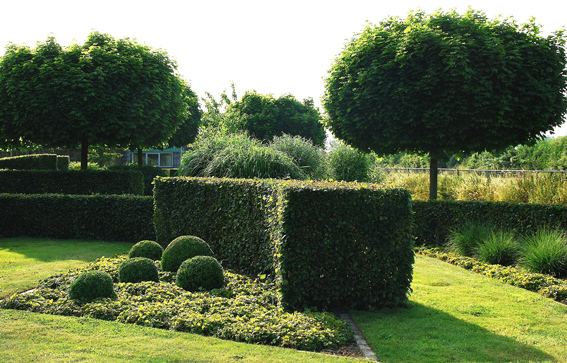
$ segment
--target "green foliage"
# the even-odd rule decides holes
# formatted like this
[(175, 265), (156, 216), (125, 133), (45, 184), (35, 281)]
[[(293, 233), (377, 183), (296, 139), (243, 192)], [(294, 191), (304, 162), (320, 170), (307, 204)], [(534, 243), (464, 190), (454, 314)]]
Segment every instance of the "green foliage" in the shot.
[[(409, 13), (406, 19), (390, 17), (375, 25), (370, 25), (348, 42), (334, 63), (325, 82), (326, 92), (322, 101), (328, 115), (325, 125), (337, 138), (360, 150), (371, 150), (379, 154), (394, 154), (403, 151), (429, 153), (432, 161), (447, 159), (449, 155), (504, 148), (508, 146), (534, 142), (545, 137), (546, 132), (562, 124), (567, 108), (567, 81), (564, 31), (559, 31), (548, 37), (541, 36), (539, 27), (532, 18), (529, 23), (520, 25), (510, 18), (489, 20), (484, 13), (470, 9), (462, 15), (453, 10), (428, 15), (420, 11)], [(435, 182), (431, 184), (432, 197), (436, 195)]]
[(64, 239), (75, 238), (114, 241), (134, 242), (146, 239), (155, 240), (155, 233), (153, 223), (153, 198), (149, 197), (112, 195), (113, 196), (97, 195), (88, 196), (68, 195), (32, 195), (0, 194), (0, 237), (16, 237), (20, 236), (37, 237), (46, 237)]
[(65, 274), (55, 275), (41, 282), (37, 289), (28, 294), (14, 294), (0, 302), (0, 308), (11, 309), (18, 309), (51, 314), (81, 316), (164, 329), (187, 332), (254, 344), (264, 344), (304, 350), (320, 350), (338, 348), (352, 341), (353, 334), (346, 322), (329, 313), (289, 313), (282, 310), (277, 285), (265, 280), (255, 280), (228, 272), (223, 273), (226, 283), (225, 288), (204, 292), (188, 292), (170, 282), (163, 281), (166, 274), (160, 272), (160, 282), (120, 283), (115, 284), (117, 300), (99, 300), (86, 304), (80, 304), (68, 298), (66, 292), (73, 280), (82, 273), (104, 272), (116, 278), (119, 265), (127, 259), (124, 255), (113, 259), (103, 258), (83, 269), (72, 270)]
[(323, 149), (315, 145), (310, 141), (298, 135), (292, 136), (286, 134), (274, 137), (270, 143), (269, 147), (278, 151), (282, 152), (291, 157), (295, 164), (308, 175), (309, 179), (314, 179), (316, 180), (325, 178), (326, 159), (326, 155)]
[(547, 228), (542, 228), (535, 232), (525, 237), (522, 242), (522, 256), (519, 261), (521, 266), (533, 272), (548, 274), (557, 277), (567, 277), (567, 239), (564, 232)]
[(183, 235), (176, 238), (169, 243), (162, 255), (161, 264), (163, 270), (165, 271), (176, 272), (184, 261), (197, 256), (213, 256), (213, 253), (209, 245), (201, 238), (194, 236)]
[(159, 282), (158, 270), (155, 264), (151, 259), (143, 257), (134, 257), (136, 258), (131, 258), (121, 263), (118, 269), (118, 278), (120, 282), (127, 283), (138, 283), (144, 281), (152, 281)]
[(161, 260), (162, 255), (164, 251), (163, 247), (154, 241), (146, 240), (137, 242), (130, 250), (129, 253), (129, 257), (132, 258), (139, 257), (143, 257), (148, 258), (152, 260)]
[(107, 34), (92, 32), (83, 45), (73, 44), (68, 47), (61, 47), (52, 36), (34, 48), (10, 44), (0, 62), (0, 139), (6, 146), (17, 147), (31, 143), (40, 144), (47, 147), (60, 147), (73, 148), (82, 144), (83, 154), (83, 169), (87, 165), (86, 154), (90, 144), (109, 147), (136, 148), (163, 144), (190, 115), (190, 93), (185, 90), (189, 87), (176, 73), (176, 64), (163, 50), (155, 50), (130, 39), (116, 39)]
[(477, 247), (490, 238), (493, 227), (487, 224), (480, 224), (472, 222), (468, 222), (463, 226), (453, 227), (450, 231), (448, 242), (448, 246), (451, 251), (468, 257), (474, 257)]
[(113, 164), (107, 167), (108, 170), (130, 170), (139, 171), (143, 174), (144, 184), (144, 191), (143, 195), (149, 196), (153, 195), (153, 187), (152, 183), (156, 176), (160, 176), (164, 177), (169, 176), (168, 171), (162, 168), (156, 166), (144, 164), (145, 165), (140, 165), (133, 163), (129, 163), (127, 164)]
[(136, 171), (47, 171), (36, 171), (20, 170), (16, 171), (0, 170), (0, 193), (44, 194), (51, 193), (80, 195), (97, 194), (124, 194), (143, 195), (143, 177), (141, 173)]
[(0, 169), (27, 170), (68, 170), (69, 158), (68, 156), (58, 156), (54, 154), (36, 154), (34, 155), (26, 155), (4, 158), (0, 158)]
[(492, 231), (488, 237), (479, 244), (475, 254), (480, 261), (490, 264), (497, 264), (505, 266), (515, 265), (518, 259), (519, 253), (519, 246), (514, 236), (512, 233), (498, 230), (499, 231)]
[(90, 271), (81, 274), (72, 282), (69, 288), (69, 296), (71, 299), (80, 303), (88, 303), (100, 298), (115, 298), (116, 296), (112, 279), (109, 274), (99, 271)]
[(155, 188), (155, 221), (157, 240), (160, 245), (177, 235), (194, 233), (207, 240), (225, 268), (252, 275), (267, 274), (281, 279), (283, 306), (291, 310), (301, 310), (305, 307), (328, 308), (357, 308), (366, 309), (387, 305), (398, 305), (405, 302), (410, 288), (413, 258), (411, 230), (412, 218), (410, 198), (407, 192), (397, 189), (378, 189), (376, 185), (331, 182), (197, 178), (157, 178)]
[(224, 272), (222, 267), (216, 259), (210, 256), (196, 256), (182, 262), (176, 275), (176, 284), (185, 290), (190, 291), (197, 291), (219, 289), (223, 287), (225, 283), (224, 276)]
[(285, 94), (278, 98), (275, 98), (271, 95), (264, 95), (254, 92), (246, 92), (239, 101), (231, 103), (228, 108), (229, 111), (244, 120), (244, 128), (255, 138), (262, 141), (270, 141), (276, 136), (280, 136), (286, 134), (293, 136), (298, 135), (304, 138), (312, 141), (314, 145), (323, 146), (325, 139), (325, 131), (320, 121), (321, 117), (319, 110), (314, 107), (313, 100), (308, 98), (301, 102), (297, 101), (293, 95), (289, 94)]
[(437, 258), (441, 260), (461, 267), (496, 279), (502, 282), (538, 293), (563, 303), (567, 303), (567, 284), (564, 280), (540, 273), (533, 273), (522, 268), (489, 264), (476, 260), (476, 259), (442, 251), (437, 248), (429, 248), (421, 247), (417, 249), (417, 253), (427, 256)]
[(369, 180), (373, 159), (372, 155), (361, 152), (347, 145), (342, 144), (331, 150), (329, 154), (329, 175), (332, 179), (346, 181), (350, 182), (354, 181), (365, 182)]
[(413, 231), (417, 245), (423, 245), (433, 247), (442, 245), (446, 242), (450, 230), (462, 225), (464, 221), (480, 224), (490, 221), (492, 225), (500, 229), (512, 232), (518, 236), (530, 234), (534, 230), (545, 226), (562, 230), (567, 230), (567, 207), (560, 205), (523, 204), (502, 202), (442, 201), (413, 201), (413, 209), (415, 213), (415, 227)]
[(307, 179), (306, 175), (290, 156), (275, 149), (265, 146), (257, 140), (248, 138), (244, 133), (239, 133), (231, 135), (223, 136), (218, 135), (208, 138), (202, 138), (195, 144), (191, 145), (190, 150), (183, 155), (178, 175), (189, 176), (220, 177), (245, 178), (280, 178)]

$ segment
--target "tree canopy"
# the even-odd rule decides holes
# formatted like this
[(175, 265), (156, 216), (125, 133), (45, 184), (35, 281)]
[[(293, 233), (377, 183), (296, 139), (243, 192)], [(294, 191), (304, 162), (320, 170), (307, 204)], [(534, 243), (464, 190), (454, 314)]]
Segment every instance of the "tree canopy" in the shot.
[(429, 153), (431, 158), (431, 200), (436, 198), (436, 161), (454, 154), (504, 148), (510, 145), (532, 143), (544, 137), (545, 133), (560, 125), (567, 110), (565, 40), (563, 30), (544, 38), (533, 18), (527, 24), (519, 25), (512, 18), (489, 20), (484, 13), (470, 9), (461, 15), (453, 11), (445, 12), (441, 11), (428, 15), (420, 11), (410, 12), (406, 19), (390, 17), (376, 25), (369, 25), (349, 42), (334, 62), (325, 81), (326, 91), (322, 102), (328, 114), (326, 125), (336, 137), (357, 148), (383, 155), (401, 152)]
[(52, 36), (34, 48), (10, 44), (0, 62), (0, 140), (6, 147), (17, 147), (28, 143), (40, 144), (45, 147), (61, 147), (72, 148), (82, 145), (82, 167), (86, 168), (87, 151), (89, 145), (123, 148), (153, 147), (164, 145), (181, 125), (199, 112), (195, 107), (196, 98), (188, 86), (176, 73), (176, 64), (163, 50), (156, 50), (129, 39), (115, 39), (107, 34), (92, 32), (84, 45), (73, 44), (68, 47), (61, 47)]
[(243, 128), (248, 131), (250, 135), (260, 140), (268, 141), (272, 140), (274, 136), (279, 136), (286, 134), (293, 136), (298, 135), (312, 141), (314, 145), (323, 146), (325, 138), (325, 131), (321, 122), (321, 116), (312, 99), (308, 98), (301, 102), (297, 101), (293, 95), (289, 94), (285, 94), (278, 98), (276, 98), (271, 95), (263, 95), (253, 91), (247, 91), (239, 101), (231, 103), (228, 107), (227, 112), (238, 118), (242, 119)]

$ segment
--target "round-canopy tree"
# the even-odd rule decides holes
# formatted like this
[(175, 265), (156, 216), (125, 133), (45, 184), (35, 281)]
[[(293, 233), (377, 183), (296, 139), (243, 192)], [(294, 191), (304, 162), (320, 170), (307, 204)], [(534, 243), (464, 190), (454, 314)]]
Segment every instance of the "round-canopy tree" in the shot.
[(26, 46), (9, 45), (0, 61), (0, 140), (6, 146), (16, 147), (26, 143), (40, 144), (46, 147), (63, 147), (72, 148), (82, 145), (82, 168), (86, 170), (88, 145), (126, 148), (154, 146), (165, 143), (190, 115), (187, 86), (176, 74), (176, 65), (164, 51), (156, 50), (129, 39), (114, 39), (111, 35), (92, 32), (83, 46), (75, 44), (63, 49), (52, 36), (32, 49)]
[(430, 199), (437, 199), (437, 160), (453, 154), (505, 148), (506, 146), (535, 142), (561, 123), (567, 109), (565, 38), (562, 30), (544, 38), (534, 20), (520, 26), (512, 19), (489, 20), (483, 13), (470, 9), (464, 14), (439, 11), (429, 16), (421, 12), (411, 12), (406, 19), (390, 17), (376, 25), (369, 25), (349, 42), (335, 61), (325, 81), (326, 91), (322, 102), (328, 114), (326, 125), (336, 137), (357, 148), (382, 154), (391, 154), (404, 151), (430, 154)]
[(325, 138), (325, 131), (321, 122), (321, 116), (317, 108), (314, 107), (313, 100), (308, 98), (301, 102), (297, 101), (293, 95), (285, 94), (278, 98), (275, 98), (271, 95), (264, 95), (254, 92), (247, 91), (239, 101), (231, 103), (226, 111), (234, 117), (243, 117), (244, 121), (244, 129), (248, 130), (250, 135), (260, 140), (270, 141), (275, 136), (280, 136), (286, 134), (294, 136), (298, 135), (306, 139), (310, 139), (314, 145), (323, 146)]

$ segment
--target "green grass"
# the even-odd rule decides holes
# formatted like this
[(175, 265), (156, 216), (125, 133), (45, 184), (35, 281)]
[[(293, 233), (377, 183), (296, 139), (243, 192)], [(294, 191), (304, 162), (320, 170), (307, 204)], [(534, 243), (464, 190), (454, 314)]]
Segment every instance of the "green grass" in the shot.
[(386, 309), (374, 312), (351, 312), (354, 321), (358, 324), (378, 358), (384, 362), (554, 362), (567, 362), (567, 307), (532, 292), (505, 284), (429, 257), (417, 256), (412, 287), (414, 291), (410, 298), (409, 308)]
[(57, 273), (65, 272), (71, 269), (81, 267), (103, 256), (110, 257), (115, 255), (128, 253), (133, 243), (74, 240), (64, 240), (21, 238), (5, 238), (0, 240), (0, 298), (35, 286), (39, 281)]

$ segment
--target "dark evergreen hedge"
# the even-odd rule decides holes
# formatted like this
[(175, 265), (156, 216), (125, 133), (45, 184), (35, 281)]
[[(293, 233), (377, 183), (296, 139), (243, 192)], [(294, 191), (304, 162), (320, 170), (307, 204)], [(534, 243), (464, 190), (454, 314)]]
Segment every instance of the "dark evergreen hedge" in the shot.
[(356, 183), (200, 178), (158, 178), (155, 182), (155, 220), (157, 241), (163, 246), (179, 235), (194, 235), (205, 239), (225, 267), (247, 274), (271, 273), (280, 278), (284, 306), (292, 311), (313, 305), (318, 308), (352, 308), (367, 309), (379, 306), (398, 305), (406, 302), (412, 278), (413, 251), (411, 198), (407, 191), (399, 189), (378, 190), (375, 186)]
[(490, 223), (501, 228), (514, 231), (522, 235), (532, 233), (537, 227), (546, 226), (567, 230), (567, 207), (560, 205), (552, 205), (530, 204), (498, 202), (450, 201), (413, 201), (413, 208), (415, 215), (415, 225), (414, 234), (416, 238), (416, 245), (425, 246), (440, 246), (445, 243), (450, 230), (466, 222)]
[(69, 164), (69, 156), (60, 156), (53, 154), (36, 154), (34, 155), (25, 155), (12, 157), (0, 158), (0, 169), (27, 170), (68, 170)]
[(143, 176), (141, 172), (132, 170), (116, 171), (110, 171), (106, 170), (98, 171), (89, 170), (85, 171), (38, 171), (16, 170), (0, 170), (0, 193), (45, 194), (52, 193), (74, 195), (107, 194), (124, 194), (143, 195), (144, 187)]
[(53, 194), (43, 195), (0, 194), (0, 237), (15, 237), (19, 236), (56, 238), (65, 239), (73, 238), (136, 242), (143, 240), (155, 240), (155, 234), (152, 221), (153, 215), (153, 197), (115, 195), (111, 196), (96, 195), (92, 196), (58, 195)]

